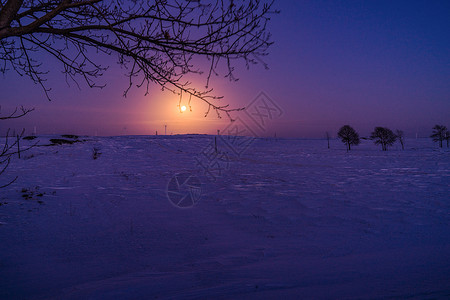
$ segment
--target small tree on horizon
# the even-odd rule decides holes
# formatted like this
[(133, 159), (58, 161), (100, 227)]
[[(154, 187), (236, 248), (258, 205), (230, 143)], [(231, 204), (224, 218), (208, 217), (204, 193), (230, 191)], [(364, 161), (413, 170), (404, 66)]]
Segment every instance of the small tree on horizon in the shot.
[(374, 131), (371, 133), (371, 137), (369, 137), (373, 140), (375, 144), (379, 144), (383, 147), (382, 148), (383, 151), (387, 151), (387, 146), (392, 146), (395, 142), (397, 138), (397, 137), (389, 128), (381, 127), (375, 127)]
[(327, 130), (326, 135), (328, 145), (328, 149), (330, 149), (330, 135), (328, 131)]
[(397, 129), (396, 132), (397, 139), (398, 139), (402, 147), (402, 150), (404, 150), (404, 132), (401, 130)]
[(338, 132), (338, 136), (344, 144), (348, 145), (347, 146), (347, 151), (351, 151), (351, 145), (358, 145), (360, 142), (359, 134), (350, 126), (348, 125), (343, 125)]
[(443, 140), (446, 140), (446, 132), (448, 131), (445, 125), (435, 125), (433, 128), (433, 132), (430, 136), (434, 142), (439, 142), (440, 149), (441, 148), (443, 147)]

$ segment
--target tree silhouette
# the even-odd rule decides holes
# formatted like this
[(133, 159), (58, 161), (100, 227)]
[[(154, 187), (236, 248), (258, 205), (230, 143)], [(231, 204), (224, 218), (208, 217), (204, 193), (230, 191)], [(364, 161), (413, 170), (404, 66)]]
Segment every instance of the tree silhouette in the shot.
[(447, 130), (446, 126), (442, 125), (435, 125), (433, 128), (433, 132), (431, 136), (430, 136), (434, 142), (439, 142), (439, 145), (442, 149), (443, 144), (443, 140), (447, 139), (446, 138), (446, 134)]
[(351, 151), (351, 145), (358, 145), (360, 142), (359, 134), (350, 126), (348, 125), (343, 125), (338, 132), (338, 136), (341, 140), (343, 143), (347, 145), (347, 151)]
[(383, 147), (382, 148), (383, 151), (387, 151), (387, 146), (392, 146), (395, 142), (397, 138), (397, 137), (389, 128), (381, 127), (375, 127), (374, 131), (371, 133), (371, 137), (369, 138), (373, 139), (375, 144), (379, 144)]
[(397, 138), (399, 141), (402, 147), (402, 150), (404, 150), (404, 132), (400, 130), (397, 129), (395, 135), (396, 133)]
[[(279, 13), (271, 9), (273, 2), (266, 3), (259, 0), (239, 1), (210, 0), (206, 1), (178, 1), (156, 0), (151, 1), (91, 0), (0, 0), (0, 72), (4, 73), (11, 69), (22, 75), (27, 76), (40, 85), (48, 98), (50, 89), (45, 83), (48, 69), (38, 53), (46, 53), (60, 62), (67, 81), (74, 81), (77, 85), (80, 79), (90, 87), (104, 87), (96, 81), (108, 68), (97, 61), (99, 54), (107, 55), (116, 54), (118, 63), (127, 71), (128, 83), (124, 96), (135, 83), (139, 87), (144, 85), (148, 94), (149, 83), (155, 83), (174, 92), (203, 100), (208, 104), (207, 115), (212, 108), (220, 116), (220, 112), (229, 112), (237, 109), (231, 109), (225, 104), (218, 104), (219, 97), (213, 96), (208, 86), (212, 74), (217, 75), (222, 66), (226, 69), (224, 75), (231, 80), (237, 80), (234, 75), (234, 62), (241, 61), (248, 67), (252, 64), (261, 63), (267, 68), (262, 59), (272, 43), (270, 34), (266, 27), (271, 13)], [(195, 89), (186, 78), (190, 74), (204, 74), (206, 78), (206, 89)], [(197, 67), (202, 57), (208, 65), (203, 69)]]

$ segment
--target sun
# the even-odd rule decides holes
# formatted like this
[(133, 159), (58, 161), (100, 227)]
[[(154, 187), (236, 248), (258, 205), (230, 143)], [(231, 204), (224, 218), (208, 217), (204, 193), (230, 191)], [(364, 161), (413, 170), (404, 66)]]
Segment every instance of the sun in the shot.
[(186, 106), (182, 105), (184, 106), (181, 106), (181, 110), (182, 112), (186, 111)]

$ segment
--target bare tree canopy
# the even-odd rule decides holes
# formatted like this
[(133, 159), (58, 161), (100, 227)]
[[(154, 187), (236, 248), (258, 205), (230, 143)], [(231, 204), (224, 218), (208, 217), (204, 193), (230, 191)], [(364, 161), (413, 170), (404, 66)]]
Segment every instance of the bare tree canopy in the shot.
[(439, 142), (439, 145), (442, 149), (443, 143), (443, 142), (446, 138), (447, 132), (448, 131), (446, 126), (442, 125), (435, 125), (433, 128), (433, 132), (431, 136), (432, 140), (436, 142)]
[(375, 141), (373, 143), (381, 145), (383, 151), (387, 151), (388, 150), (388, 146), (392, 146), (395, 142), (397, 139), (397, 135), (394, 134), (389, 128), (383, 127), (375, 127), (374, 131), (371, 134), (371, 139)]
[(343, 143), (347, 145), (347, 151), (351, 151), (351, 145), (356, 145), (360, 144), (360, 140), (359, 135), (352, 127), (348, 125), (343, 125), (338, 132), (338, 137)]
[[(91, 87), (103, 87), (96, 80), (108, 68), (95, 61), (97, 53), (117, 55), (118, 63), (124, 67), (129, 80), (129, 85), (124, 94), (134, 85), (145, 86), (148, 94), (149, 83), (154, 83), (178, 93), (201, 99), (208, 104), (208, 112), (212, 109), (218, 113), (222, 111), (228, 113), (233, 110), (226, 105), (216, 103), (220, 97), (211, 95), (211, 90), (208, 86), (211, 76), (217, 74), (219, 66), (223, 63), (227, 70), (224, 75), (231, 80), (236, 80), (233, 74), (235, 61), (243, 61), (248, 66), (252, 64), (261, 63), (266, 66), (262, 60), (271, 44), (270, 35), (266, 27), (270, 13), (277, 13), (271, 9), (273, 2), (264, 3), (259, 0), (210, 0), (206, 1), (182, 0), (175, 1), (159, 0), (61, 0), (0, 0), (0, 71), (4, 73), (11, 69), (22, 75), (28, 76), (36, 83), (40, 84), (48, 98), (50, 89), (45, 83), (48, 70), (36, 54), (43, 52), (51, 55), (62, 64), (62, 70), (67, 80), (76, 82), (81, 78)], [(206, 89), (202, 90), (192, 87), (185, 77), (189, 74), (206, 74)], [(194, 61), (198, 57), (208, 59), (208, 66), (206, 71), (196, 67)]]

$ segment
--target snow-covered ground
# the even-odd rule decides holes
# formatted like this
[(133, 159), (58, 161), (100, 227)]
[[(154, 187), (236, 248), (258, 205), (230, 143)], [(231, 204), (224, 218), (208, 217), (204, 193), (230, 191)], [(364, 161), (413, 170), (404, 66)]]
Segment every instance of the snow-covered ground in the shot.
[[(367, 140), (347, 154), (344, 144), (333, 140), (329, 150), (324, 140), (257, 139), (239, 157), (218, 140), (218, 155), (210, 152), (215, 137), (200, 135), (162, 136), (85, 137), (83, 142), (67, 145), (36, 147), (13, 159), (7, 173), (0, 177), (0, 185), (18, 175), (18, 181), (0, 191), (0, 299), (172, 299), (176, 298), (243, 299), (253, 298), (356, 299), (400, 298), (417, 299), (450, 299), (450, 150), (437, 148), (429, 139), (407, 140), (404, 152), (396, 145), (386, 153)], [(174, 187), (169, 183), (177, 173), (190, 174), (201, 184), (201, 194), (189, 194), (189, 186), (178, 192), (198, 201), (192, 208), (179, 208), (170, 201)], [(216, 165), (213, 173), (206, 174), (200, 164)], [(40, 136), (40, 145), (48, 144), (51, 137)], [(93, 148), (99, 149), (100, 157), (93, 159)]]

